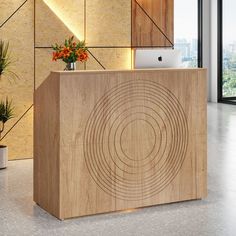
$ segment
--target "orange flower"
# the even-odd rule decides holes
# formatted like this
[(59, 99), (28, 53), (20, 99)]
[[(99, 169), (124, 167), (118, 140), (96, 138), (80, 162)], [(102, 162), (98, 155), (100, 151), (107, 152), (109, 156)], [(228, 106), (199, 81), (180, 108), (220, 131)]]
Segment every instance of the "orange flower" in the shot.
[(57, 60), (59, 57), (58, 58), (59, 54), (58, 52), (53, 52), (53, 58), (52, 59), (53, 61), (57, 61)]
[(78, 61), (82, 62), (87, 61), (88, 57), (88, 56), (87, 52), (84, 52), (80, 54), (78, 58)]
[(63, 52), (61, 51), (59, 52), (58, 53), (58, 59), (64, 58), (63, 57)]
[(76, 56), (78, 57), (82, 54), (80, 53), (83, 53), (83, 50), (82, 49), (78, 49), (76, 52)]
[(68, 47), (64, 47), (62, 51), (62, 53), (63, 57), (68, 58), (69, 57), (71, 53), (71, 49)]

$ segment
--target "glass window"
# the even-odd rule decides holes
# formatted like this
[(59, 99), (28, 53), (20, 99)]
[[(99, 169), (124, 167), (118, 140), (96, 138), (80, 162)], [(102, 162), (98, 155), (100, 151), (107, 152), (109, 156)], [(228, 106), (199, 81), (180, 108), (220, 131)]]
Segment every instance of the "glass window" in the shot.
[(181, 50), (182, 56), (183, 67), (198, 67), (198, 0), (174, 0), (175, 6), (175, 14), (174, 18), (175, 26), (175, 49)]
[(222, 25), (223, 29), (223, 50), (222, 54), (223, 58), (222, 64), (223, 68), (222, 79), (222, 94), (223, 98), (236, 97), (236, 30), (235, 32), (236, 16), (235, 12), (236, 6), (236, 1), (234, 0), (223, 0), (223, 20)]

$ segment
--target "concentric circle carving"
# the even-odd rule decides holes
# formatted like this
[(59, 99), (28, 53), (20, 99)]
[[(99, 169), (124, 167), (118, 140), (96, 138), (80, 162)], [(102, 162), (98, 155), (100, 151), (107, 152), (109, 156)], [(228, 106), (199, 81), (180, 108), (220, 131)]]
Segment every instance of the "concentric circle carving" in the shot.
[(188, 144), (188, 127), (186, 117), (183, 108), (173, 93), (163, 86), (157, 83), (150, 81), (137, 80), (133, 81), (124, 82), (113, 88), (102, 97), (95, 106), (87, 122), (84, 134), (84, 154), (87, 167), (91, 176), (98, 186), (108, 194), (116, 198), (134, 201), (149, 198), (157, 194), (167, 187), (179, 172), (184, 161)]

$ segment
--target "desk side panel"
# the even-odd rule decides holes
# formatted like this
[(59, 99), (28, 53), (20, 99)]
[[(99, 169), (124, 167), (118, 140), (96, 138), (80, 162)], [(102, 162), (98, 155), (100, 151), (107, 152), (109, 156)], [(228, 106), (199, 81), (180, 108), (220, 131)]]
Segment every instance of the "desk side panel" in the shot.
[(196, 178), (197, 184), (197, 198), (201, 199), (207, 197), (207, 72), (205, 71), (199, 71), (198, 73), (198, 77), (197, 86), (196, 90), (198, 94), (196, 98), (196, 117), (198, 118), (196, 128), (198, 130), (196, 138), (197, 151), (196, 153), (197, 167), (196, 165), (197, 170), (197, 174)]
[(35, 92), (34, 97), (34, 201), (41, 207), (53, 215), (59, 218), (59, 146), (60, 133), (59, 114), (59, 74), (52, 73)]

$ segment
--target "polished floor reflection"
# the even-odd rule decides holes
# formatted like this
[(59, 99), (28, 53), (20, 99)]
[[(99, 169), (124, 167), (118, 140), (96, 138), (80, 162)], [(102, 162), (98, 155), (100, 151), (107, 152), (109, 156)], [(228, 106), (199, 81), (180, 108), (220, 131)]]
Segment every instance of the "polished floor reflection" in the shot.
[(131, 211), (88, 217), (61, 222), (49, 215), (33, 203), (32, 198), (32, 160), (10, 162), (7, 170), (0, 171), (0, 235), (61, 235), (104, 236), (108, 235), (117, 236), (151, 236), (155, 235), (166, 236), (171, 235), (184, 236), (203, 236), (207, 235), (218, 236), (232, 236), (236, 235), (236, 148), (236, 106), (219, 104), (209, 104), (208, 108), (209, 114), (208, 120), (209, 140), (209, 146), (208, 150), (209, 158), (209, 195), (207, 199), (200, 201), (194, 201), (153, 207)]

